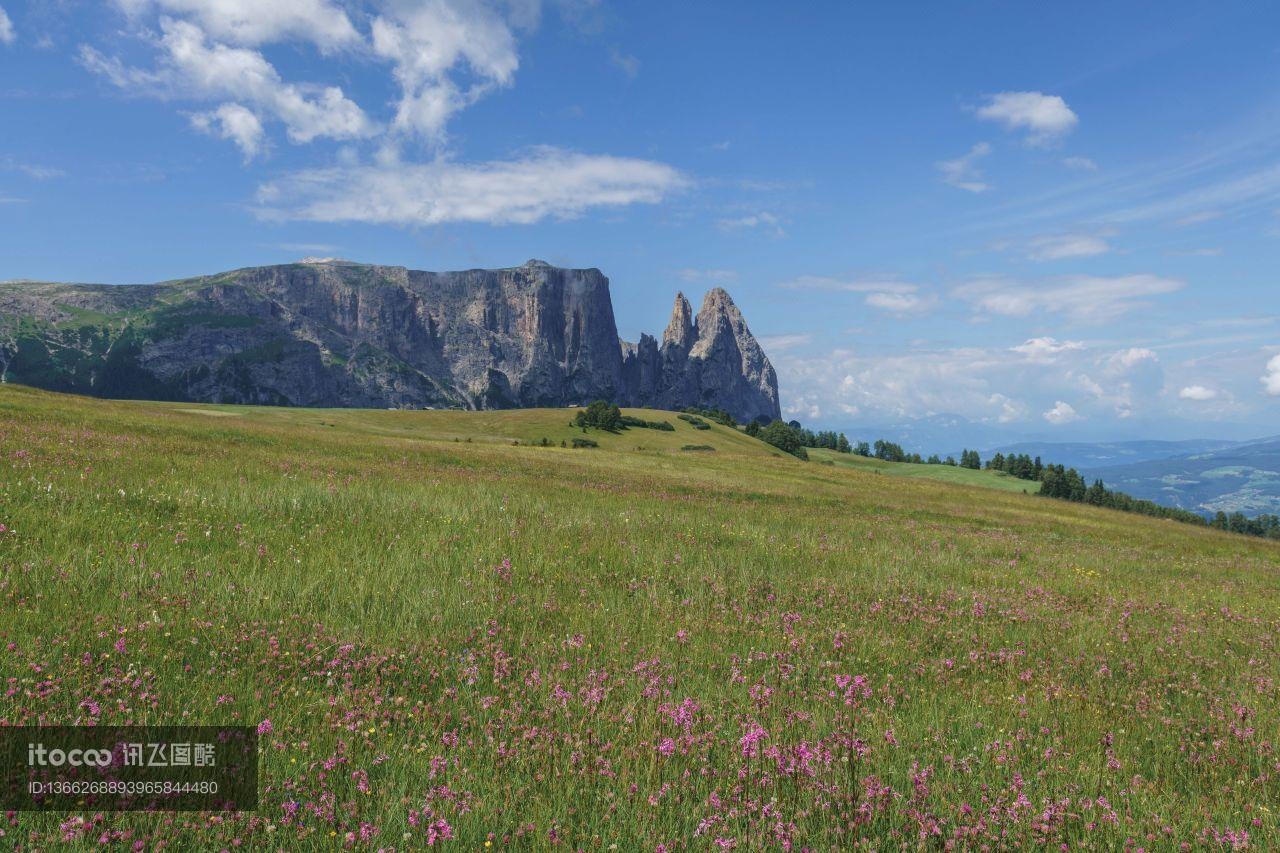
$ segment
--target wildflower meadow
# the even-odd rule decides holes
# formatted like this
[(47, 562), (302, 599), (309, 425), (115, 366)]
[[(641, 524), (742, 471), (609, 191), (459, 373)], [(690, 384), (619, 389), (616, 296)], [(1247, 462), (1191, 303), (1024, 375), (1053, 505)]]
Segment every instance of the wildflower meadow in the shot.
[(1280, 544), (997, 489), (799, 461), (719, 423), (698, 431), (666, 412), (636, 412), (675, 428), (590, 434), (599, 447), (572, 448), (577, 430), (563, 409), (483, 413), (292, 410), (95, 401), (0, 385), (0, 628), (3, 725), (235, 724), (256, 726), (260, 744), (260, 808), (245, 813), (5, 813), (4, 844), (42, 850), (70, 841), (140, 850), (299, 849), (833, 850), (864, 849), (1273, 849), (1280, 845), (1280, 657)]

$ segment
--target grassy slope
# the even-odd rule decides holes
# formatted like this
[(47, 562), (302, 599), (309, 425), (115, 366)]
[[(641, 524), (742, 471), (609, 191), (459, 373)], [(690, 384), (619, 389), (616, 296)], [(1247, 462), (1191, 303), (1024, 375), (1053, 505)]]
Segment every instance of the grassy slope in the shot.
[[(509, 445), (569, 431), (567, 411), (468, 414), (286, 410), (92, 401), (0, 386), (0, 503), (4, 662), (0, 722), (273, 721), (264, 743), (261, 811), (224, 822), (108, 815), (104, 824), (147, 842), (178, 838), (186, 846), (328, 844), (367, 823), (379, 832), (366, 846), (422, 846), (425, 832), (408, 818), (426, 805), (472, 848), (493, 832), (496, 845), (545, 846), (553, 834), (576, 846), (639, 849), (687, 839), (707, 820), (706, 836), (754, 846), (782, 835), (816, 848), (913, 845), (919, 831), (1014, 846), (1046, 839), (1114, 847), (1131, 837), (1153, 848), (1247, 831), (1256, 847), (1280, 843), (1275, 823), (1280, 619), (1280, 549), (1273, 543), (1011, 493), (782, 458), (730, 430), (625, 431), (594, 451)], [(10, 837), (59, 838), (61, 816), (21, 816)], [(769, 733), (757, 754), (738, 739), (757, 724)], [(1039, 829), (1035, 817), (1066, 798), (1071, 803)], [(870, 694), (839, 687), (852, 675), (866, 676)], [(683, 443), (716, 444), (717, 453), (680, 453)], [(682, 724), (673, 709), (687, 698), (698, 708)]]

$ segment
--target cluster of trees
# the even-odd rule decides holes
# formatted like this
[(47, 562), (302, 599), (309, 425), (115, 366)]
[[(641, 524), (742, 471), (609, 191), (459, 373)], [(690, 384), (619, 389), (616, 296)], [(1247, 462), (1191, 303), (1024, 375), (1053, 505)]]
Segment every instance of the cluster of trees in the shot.
[[(900, 445), (883, 440), (874, 441), (871, 457), (885, 461), (911, 463), (914, 457), (908, 455)], [(917, 454), (914, 458), (918, 458)]]
[(1031, 481), (1038, 481), (1043, 478), (1044, 468), (1040, 457), (1033, 458), (1026, 454), (1011, 454), (1007, 456), (997, 452), (985, 465), (990, 470), (1002, 471), (1020, 479)]
[(785, 452), (807, 461), (809, 457), (805, 448), (803, 430), (780, 420), (774, 420), (763, 427), (754, 421), (746, 427), (746, 432)]
[(1275, 539), (1280, 539), (1280, 516), (1272, 514), (1263, 514), (1251, 519), (1240, 512), (1228, 514), (1220, 511), (1208, 522), (1211, 527), (1222, 530), (1249, 535)]
[(754, 420), (746, 425), (745, 432), (802, 459), (808, 459), (806, 448), (827, 449), (842, 453), (852, 453), (854, 449), (845, 434), (832, 431), (813, 431), (805, 428), (797, 421), (784, 422), (780, 420), (774, 420), (766, 425)]
[(977, 451), (964, 450), (960, 463), (952, 456), (948, 456), (944, 459), (935, 453), (926, 459), (918, 453), (908, 453), (898, 444), (884, 440), (877, 440), (873, 445), (866, 442), (858, 442), (853, 452), (860, 456), (879, 459), (885, 461), (912, 464), (944, 465), (955, 467), (981, 468), (981, 461)]
[(603, 400), (596, 400), (584, 409), (579, 410), (575, 416), (574, 425), (585, 430), (589, 427), (613, 432), (618, 431), (623, 425), (623, 417), (618, 406)]
[(585, 432), (589, 427), (611, 432), (615, 432), (629, 428), (646, 428), (672, 432), (675, 428), (667, 421), (649, 421), (629, 415), (623, 415), (618, 406), (603, 400), (598, 400), (577, 412), (572, 425), (580, 428)]
[(852, 447), (845, 434), (832, 431), (823, 431), (815, 432), (801, 428), (800, 432), (804, 447), (828, 449), (843, 453), (852, 453)]

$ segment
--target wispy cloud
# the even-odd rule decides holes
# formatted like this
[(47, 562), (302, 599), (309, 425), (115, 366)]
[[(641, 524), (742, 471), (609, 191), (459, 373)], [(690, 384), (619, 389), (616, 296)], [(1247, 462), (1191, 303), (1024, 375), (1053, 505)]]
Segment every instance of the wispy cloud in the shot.
[(8, 45), (13, 44), (16, 39), (16, 35), (11, 20), (3, 7), (0, 7), (0, 44)]
[(391, 163), (337, 167), (296, 172), (262, 186), (258, 192), (259, 212), (264, 218), (408, 225), (431, 225), (452, 222), (481, 222), (493, 224), (529, 224), (546, 218), (571, 219), (594, 207), (616, 207), (640, 203), (656, 203), (688, 184), (684, 175), (664, 164), (638, 159), (585, 154), (552, 148), (539, 148), (518, 159), (469, 164), (440, 161), (427, 164)]
[(35, 180), (46, 180), (65, 176), (66, 172), (61, 169), (42, 165), (19, 161), (12, 158), (7, 158), (0, 162), (0, 169), (22, 173)]
[(779, 286), (785, 289), (798, 290), (816, 290), (839, 291), (858, 293), (881, 292), (886, 293), (909, 294), (917, 292), (920, 288), (914, 284), (890, 278), (873, 277), (869, 278), (842, 278), (827, 276), (804, 275), (782, 282)]
[(1063, 159), (1062, 164), (1068, 168), (1084, 172), (1096, 172), (1099, 168), (1096, 162), (1088, 157), (1078, 156), (1071, 156)]
[(769, 211), (759, 211), (739, 216), (719, 219), (717, 224), (720, 229), (728, 231), (759, 228), (770, 232), (779, 237), (785, 236), (785, 232), (781, 225), (781, 221), (779, 217)]
[(1090, 234), (1056, 234), (1032, 238), (1027, 245), (1027, 257), (1032, 260), (1041, 262), (1097, 256), (1111, 251), (1111, 246), (1103, 237)]
[(937, 305), (937, 297), (921, 292), (919, 285), (890, 278), (875, 277), (863, 279), (856, 278), (848, 279), (834, 277), (805, 275), (783, 282), (780, 287), (792, 290), (814, 290), (865, 294), (863, 301), (867, 306), (900, 316), (924, 313)]
[(982, 142), (973, 146), (968, 153), (955, 159), (937, 162), (936, 166), (942, 175), (942, 180), (949, 185), (974, 193), (982, 193), (991, 189), (977, 163), (991, 153), (992, 149), (988, 143)]
[(737, 281), (739, 277), (737, 271), (726, 269), (706, 269), (689, 267), (677, 270), (677, 275), (683, 280), (691, 283), (704, 282), (727, 283)]
[(1099, 276), (1075, 275), (1030, 282), (1004, 278), (988, 278), (975, 280), (954, 288), (953, 294), (971, 305), (977, 313), (1010, 317), (1022, 317), (1040, 313), (1059, 314), (1080, 322), (1109, 322), (1141, 306), (1147, 298), (1173, 293), (1183, 288), (1184, 284), (1180, 281), (1149, 274), (1135, 274), (1120, 276)]
[(864, 300), (866, 305), (898, 316), (905, 316), (925, 313), (933, 308), (937, 303), (937, 299), (931, 296), (905, 293), (875, 292), (867, 295)]
[(339, 251), (340, 247), (332, 244), (314, 243), (280, 243), (276, 248), (290, 252), (295, 252), (311, 256), (320, 255), (334, 255)]
[(1170, 250), (1165, 253), (1173, 257), (1217, 257), (1223, 255), (1223, 249), (1220, 247), (1202, 247), (1198, 248), (1175, 250)]
[(805, 333), (787, 334), (771, 336), (765, 336), (760, 339), (762, 345), (766, 350), (777, 351), (783, 351), (793, 349), (811, 343), (812, 335)]
[(623, 53), (616, 47), (610, 50), (610, 60), (613, 65), (621, 70), (626, 77), (633, 80), (639, 75), (641, 64), (640, 60), (634, 56)]

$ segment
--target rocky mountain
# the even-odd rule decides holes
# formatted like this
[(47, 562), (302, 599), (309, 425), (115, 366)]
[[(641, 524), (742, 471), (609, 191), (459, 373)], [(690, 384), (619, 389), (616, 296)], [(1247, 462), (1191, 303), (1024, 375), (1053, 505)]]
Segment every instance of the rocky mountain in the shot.
[(82, 285), (15, 282), (0, 284), (0, 381), (105, 397), (312, 406), (478, 409), (582, 404), (601, 397), (631, 406), (723, 408), (741, 420), (780, 416), (774, 369), (725, 290), (709, 291), (697, 316), (681, 293), (661, 343), (645, 334), (636, 345), (619, 340), (606, 277), (597, 269), (563, 269), (535, 260), (516, 268), (436, 273), (326, 259), (248, 269), (153, 285)]

